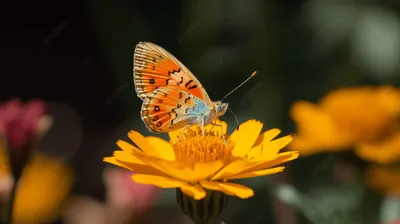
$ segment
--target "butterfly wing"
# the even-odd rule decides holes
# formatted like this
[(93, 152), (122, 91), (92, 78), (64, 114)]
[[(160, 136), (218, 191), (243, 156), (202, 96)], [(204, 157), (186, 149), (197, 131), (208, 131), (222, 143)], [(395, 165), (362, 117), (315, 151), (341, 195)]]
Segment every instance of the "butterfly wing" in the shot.
[(141, 116), (146, 126), (150, 131), (157, 132), (167, 132), (181, 128), (187, 125), (191, 125), (199, 121), (203, 115), (207, 114), (208, 109), (207, 105), (203, 101), (203, 100), (188, 92), (177, 88), (162, 87), (150, 92), (143, 102), (141, 110)]
[(135, 48), (134, 59), (134, 79), (135, 87), (138, 97), (143, 100), (156, 89), (165, 87), (181, 89), (202, 100), (208, 105), (211, 105), (211, 101), (207, 93), (204, 88), (194, 75), (177, 59), (170, 53), (158, 45), (148, 42), (139, 42)]

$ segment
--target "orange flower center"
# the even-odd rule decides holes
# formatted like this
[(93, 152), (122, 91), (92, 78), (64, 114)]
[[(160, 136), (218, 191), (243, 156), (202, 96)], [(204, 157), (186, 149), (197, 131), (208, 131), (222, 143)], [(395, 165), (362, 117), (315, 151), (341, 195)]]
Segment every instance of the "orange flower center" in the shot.
[(232, 157), (232, 152), (234, 148), (234, 143), (231, 139), (224, 140), (222, 136), (217, 133), (213, 131), (205, 131), (203, 136), (201, 128), (199, 128), (195, 131), (193, 130), (189, 130), (184, 133), (181, 140), (173, 146), (175, 152), (175, 156), (176, 160), (185, 165), (189, 167), (193, 168), (196, 163), (203, 162), (208, 162), (218, 160), (222, 161), (224, 164), (228, 164)]

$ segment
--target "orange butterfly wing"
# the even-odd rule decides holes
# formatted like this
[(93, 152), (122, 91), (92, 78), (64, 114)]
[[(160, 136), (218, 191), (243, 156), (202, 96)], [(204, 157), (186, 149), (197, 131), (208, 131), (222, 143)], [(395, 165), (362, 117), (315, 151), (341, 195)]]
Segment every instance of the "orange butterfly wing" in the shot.
[(134, 79), (135, 87), (138, 97), (143, 100), (153, 91), (159, 88), (167, 87), (170, 88), (177, 88), (185, 91), (204, 101), (208, 106), (212, 103), (207, 93), (204, 88), (194, 75), (177, 59), (170, 53), (158, 45), (148, 42), (139, 42), (135, 48), (134, 57)]
[(148, 96), (144, 99), (141, 110), (141, 117), (148, 129), (155, 132), (167, 132), (178, 129), (196, 122), (202, 112), (207, 110), (207, 105), (200, 99), (188, 92), (177, 88), (173, 89), (167, 87), (163, 87), (155, 90), (148, 94)]

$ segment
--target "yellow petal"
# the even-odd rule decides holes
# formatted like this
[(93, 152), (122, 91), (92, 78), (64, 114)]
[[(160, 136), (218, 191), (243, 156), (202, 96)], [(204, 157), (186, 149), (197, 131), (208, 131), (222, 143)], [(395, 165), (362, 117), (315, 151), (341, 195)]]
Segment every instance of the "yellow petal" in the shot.
[(150, 136), (146, 138), (148, 141), (158, 153), (161, 157), (161, 158), (166, 160), (173, 161), (175, 160), (175, 154), (172, 147), (170, 143), (160, 138), (152, 136)]
[(277, 155), (281, 149), (288, 145), (292, 140), (293, 138), (289, 135), (288, 135), (270, 142), (270, 141), (258, 145), (252, 148), (247, 155), (249, 159), (250, 158), (258, 157), (262, 157), (263, 160), (267, 160), (274, 159)]
[(235, 130), (230, 137), (235, 143), (235, 147), (232, 153), (235, 156), (240, 157), (244, 157), (248, 152), (254, 144), (258, 137), (262, 129), (263, 125), (261, 122), (254, 120), (250, 120), (240, 125), (239, 130)]
[(292, 136), (288, 135), (265, 144), (264, 144), (261, 156), (263, 156), (264, 159), (271, 159), (276, 157), (280, 150), (286, 146), (293, 140)]
[(132, 151), (132, 153), (128, 153), (124, 151), (116, 151), (114, 152), (114, 156), (117, 162), (120, 164), (124, 165), (123, 168), (128, 167), (129, 167), (129, 169), (134, 171), (138, 173), (148, 174), (153, 175), (168, 176), (168, 174), (164, 172), (164, 170), (158, 167), (148, 163), (148, 162), (138, 158), (138, 155), (143, 156), (147, 155), (145, 154), (139, 150), (134, 148)]
[(131, 167), (130, 169), (130, 167), (123, 164), (117, 161), (115, 157), (104, 157), (103, 160), (105, 162), (107, 162), (114, 165), (127, 169), (133, 171)]
[(158, 158), (154, 157), (150, 157), (146, 155), (139, 155), (135, 154), (138, 158), (146, 163), (170, 176), (182, 181), (189, 182), (193, 183), (196, 182), (200, 179), (202, 179), (202, 173), (197, 173), (193, 170), (187, 167), (180, 163), (173, 161), (162, 160)]
[(263, 144), (259, 144), (261, 145), (258, 145), (254, 147), (248, 152), (247, 157), (248, 158), (250, 159), (256, 157), (260, 157), (262, 154), (265, 149), (266, 151), (266, 149)]
[(181, 191), (187, 195), (191, 196), (192, 197), (197, 200), (199, 200), (203, 199), (206, 195), (206, 193), (204, 189), (198, 184), (193, 185), (189, 184), (182, 184), (184, 185), (180, 186)]
[(243, 199), (251, 197), (255, 194), (254, 193), (252, 189), (242, 185), (234, 183), (220, 183), (219, 185), (224, 191), (228, 191), (232, 193), (234, 195), (238, 197)]
[(161, 158), (161, 156), (153, 147), (147, 140), (145, 137), (138, 132), (134, 131), (130, 131), (128, 134), (128, 136), (143, 152), (150, 156)]
[(136, 164), (132, 163), (120, 162), (127, 167), (128, 167), (133, 171), (137, 173), (152, 175), (167, 177), (171, 177), (170, 176), (161, 170), (159, 170), (149, 165), (145, 164)]
[(201, 186), (209, 190), (218, 191), (220, 191), (226, 194), (227, 195), (233, 196), (233, 193), (229, 191), (222, 191), (224, 190), (219, 187), (220, 182), (215, 182), (204, 180), (202, 180), (199, 182)]
[(118, 161), (130, 163), (145, 164), (145, 163), (137, 158), (131, 153), (129, 153), (125, 151), (114, 151), (114, 156)]
[(122, 150), (126, 152), (131, 153), (133, 148), (136, 148), (133, 145), (127, 142), (122, 140), (119, 140), (118, 139), (117, 144)]
[(255, 171), (262, 170), (284, 163), (288, 161), (294, 160), (294, 159), (298, 158), (299, 153), (294, 151), (289, 151), (291, 152), (286, 152), (278, 154), (278, 155), (275, 159), (269, 160), (256, 159), (251, 161), (251, 165), (247, 166), (246, 169), (241, 172), (242, 173), (250, 172)]
[(177, 163), (168, 161), (163, 161), (161, 160), (156, 163), (161, 167), (169, 174), (173, 177), (180, 180), (188, 182), (197, 182), (200, 178), (201, 180), (201, 173), (195, 173), (194, 170), (190, 169), (191, 168), (186, 167), (182, 164)]
[(180, 187), (186, 183), (183, 182), (172, 178), (156, 176), (152, 175), (139, 174), (135, 174), (130, 178), (137, 183), (144, 184), (148, 184), (157, 186), (163, 188), (176, 188)]
[(159, 161), (161, 161), (161, 160), (155, 157), (151, 157), (143, 153), (140, 153), (133, 151), (133, 155), (140, 160), (157, 170), (161, 172), (170, 176), (173, 176), (160, 165)]
[(232, 176), (237, 174), (241, 172), (246, 169), (249, 165), (250, 164), (248, 161), (239, 159), (227, 165), (223, 168), (210, 179), (213, 180), (222, 179), (228, 176)]
[(273, 129), (271, 129), (265, 132), (259, 136), (253, 146), (254, 147), (255, 147), (261, 144), (270, 142), (273, 139), (280, 134), (281, 131), (279, 129), (275, 128)]
[(198, 175), (199, 180), (203, 179), (207, 179), (210, 176), (218, 171), (223, 166), (223, 162), (221, 161), (211, 161), (213, 162), (197, 163), (195, 164), (194, 169), (194, 170)]
[(284, 169), (284, 167), (282, 165), (281, 167), (277, 167), (263, 170), (258, 171), (254, 171), (245, 173), (243, 173), (226, 178), (229, 180), (236, 179), (250, 178), (260, 176), (264, 176), (278, 173), (283, 171)]
[(228, 195), (233, 195), (243, 199), (251, 197), (255, 194), (254, 193), (252, 189), (239, 184), (231, 183), (230, 183), (210, 182), (205, 180), (200, 182), (201, 186), (202, 186), (207, 189), (220, 191)]

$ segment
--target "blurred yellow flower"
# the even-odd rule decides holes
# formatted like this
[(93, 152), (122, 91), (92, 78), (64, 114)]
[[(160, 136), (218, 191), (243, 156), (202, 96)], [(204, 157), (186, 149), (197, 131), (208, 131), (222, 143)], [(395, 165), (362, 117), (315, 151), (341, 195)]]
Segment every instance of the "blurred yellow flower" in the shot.
[(143, 184), (151, 184), (163, 188), (180, 188), (182, 192), (198, 200), (203, 199), (206, 195), (205, 189), (222, 192), (228, 195), (232, 195), (242, 198), (247, 198), (254, 195), (253, 189), (235, 183), (227, 182), (230, 180), (275, 174), (284, 170), (284, 166), (274, 167), (280, 164), (298, 158), (298, 153), (294, 151), (279, 153), (281, 149), (291, 142), (292, 136), (286, 136), (272, 141), (281, 131), (277, 129), (272, 129), (260, 135), (263, 123), (253, 120), (249, 120), (241, 125), (239, 130), (235, 130), (225, 142), (222, 138), (227, 129), (227, 123), (220, 121), (216, 121), (222, 128), (211, 125), (205, 126), (205, 134), (204, 138), (200, 127), (192, 126), (184, 132), (182, 139), (178, 141), (181, 130), (169, 132), (170, 141), (169, 143), (157, 137), (144, 137), (136, 131), (129, 132), (128, 136), (139, 148), (121, 140), (116, 143), (122, 150), (114, 152), (114, 156), (104, 158), (105, 161), (136, 172), (132, 177), (135, 182)]
[(367, 170), (366, 177), (367, 183), (374, 189), (384, 194), (389, 194), (394, 195), (398, 197), (400, 197), (400, 167), (390, 167), (384, 166), (386, 167), (376, 165), (371, 167)]
[(400, 131), (396, 132), (397, 133), (392, 133), (382, 140), (378, 140), (370, 142), (364, 142), (359, 144), (355, 149), (355, 154), (362, 158), (366, 160), (372, 161), (383, 164), (392, 163), (398, 161), (400, 157)]
[(325, 97), (318, 104), (302, 101), (294, 103), (291, 109), (291, 116), (296, 123), (298, 131), (296, 137), (289, 148), (300, 151), (300, 155), (308, 155), (324, 151), (335, 151), (355, 148), (355, 153), (362, 158), (368, 160), (385, 163), (394, 161), (400, 158), (400, 146), (395, 139), (399, 138), (398, 134), (395, 134), (398, 124), (398, 120), (400, 113), (400, 90), (393, 87), (385, 86), (380, 87), (368, 87), (346, 88), (337, 90), (330, 93)]
[[(50, 157), (39, 154), (34, 154), (24, 169), (22, 176), (18, 184), (15, 201), (13, 215), (13, 219), (15, 223), (22, 223), (26, 224), (35, 223), (47, 223), (57, 218), (59, 211), (64, 200), (68, 194), (72, 186), (72, 172), (69, 167)], [(3, 162), (7, 161), (4, 150), (0, 149), (0, 173), (9, 175), (9, 168)]]

